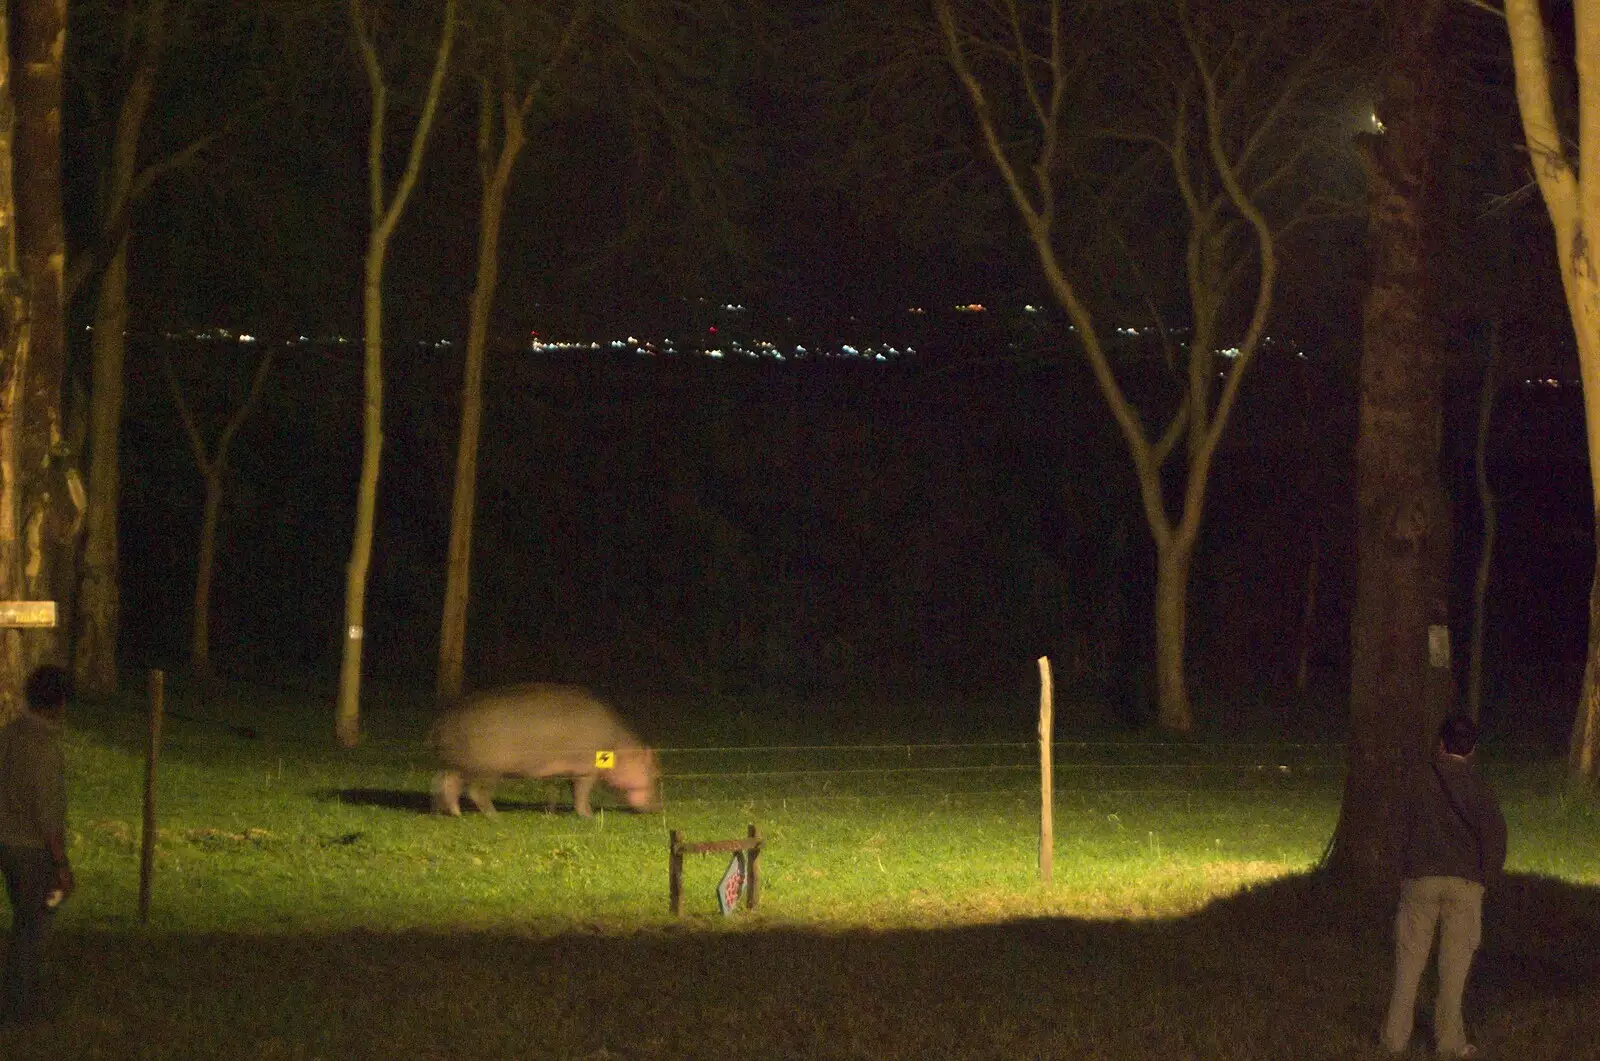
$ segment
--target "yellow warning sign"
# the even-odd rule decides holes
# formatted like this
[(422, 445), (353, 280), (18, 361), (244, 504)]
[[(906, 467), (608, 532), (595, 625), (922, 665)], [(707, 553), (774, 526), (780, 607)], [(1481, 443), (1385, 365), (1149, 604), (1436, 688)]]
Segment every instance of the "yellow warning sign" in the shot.
[(599, 769), (613, 769), (615, 766), (615, 752), (610, 750), (600, 750), (595, 752), (595, 766)]

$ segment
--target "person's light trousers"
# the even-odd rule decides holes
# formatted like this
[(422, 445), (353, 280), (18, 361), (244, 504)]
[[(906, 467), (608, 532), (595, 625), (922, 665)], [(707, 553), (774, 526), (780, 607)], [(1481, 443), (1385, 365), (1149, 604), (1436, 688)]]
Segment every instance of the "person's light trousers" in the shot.
[(1429, 958), (1437, 925), (1439, 937), (1438, 986), (1434, 1012), (1435, 1046), (1445, 1056), (1461, 1053), (1467, 1046), (1462, 1010), (1463, 995), (1473, 957), (1481, 939), (1483, 885), (1463, 878), (1438, 876), (1405, 880), (1395, 921), (1396, 950), (1393, 990), (1382, 1036), (1384, 1047), (1396, 1054), (1407, 1049), (1414, 1028), (1414, 1013), (1419, 984)]

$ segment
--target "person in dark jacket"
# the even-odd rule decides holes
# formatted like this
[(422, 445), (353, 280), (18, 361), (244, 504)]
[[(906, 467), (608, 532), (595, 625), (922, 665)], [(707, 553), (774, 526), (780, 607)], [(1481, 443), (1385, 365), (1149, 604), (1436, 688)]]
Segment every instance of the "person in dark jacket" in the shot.
[(0, 1023), (34, 1021), (43, 1016), (38, 984), (46, 937), (56, 906), (75, 889), (65, 849), (65, 770), (60, 738), (70, 691), (70, 677), (62, 668), (45, 664), (31, 673), (26, 685), (26, 711), (0, 730), (0, 868), (5, 878), (12, 911), (12, 923), (0, 991)]
[(1396, 917), (1395, 977), (1381, 1042), (1393, 1054), (1405, 1052), (1412, 1036), (1417, 989), (1429, 958), (1436, 926), (1439, 934), (1438, 985), (1434, 1014), (1435, 1042), (1440, 1057), (1473, 1057), (1477, 1050), (1467, 1041), (1461, 1003), (1473, 957), (1480, 941), (1484, 889), (1502, 873), (1506, 854), (1506, 824), (1493, 789), (1478, 775), (1473, 762), (1478, 728), (1469, 716), (1457, 712), (1443, 722), (1437, 753), (1412, 776), (1402, 819), (1403, 886)]

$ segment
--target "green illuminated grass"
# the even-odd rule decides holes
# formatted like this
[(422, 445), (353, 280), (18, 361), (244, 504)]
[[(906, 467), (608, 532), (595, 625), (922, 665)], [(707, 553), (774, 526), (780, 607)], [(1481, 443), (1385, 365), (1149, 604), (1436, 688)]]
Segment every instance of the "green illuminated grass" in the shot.
[[(1038, 881), (1037, 751), (1026, 744), (705, 749), (715, 719), (683, 719), (697, 747), (674, 747), (672, 726), (655, 726), (667, 773), (663, 815), (633, 815), (605, 796), (592, 822), (571, 815), (564, 785), (518, 782), (499, 791), (500, 818), (428, 816), (422, 713), (369, 707), (369, 740), (351, 753), (332, 748), (327, 704), (254, 695), (200, 705), (175, 697), (159, 774), (161, 826), (151, 923), (136, 920), (144, 723), (137, 702), (82, 706), (72, 716), (72, 850), (81, 890), (61, 911), (54, 948), (58, 1018), (40, 1028), (0, 1032), (0, 1057), (539, 1058), (799, 1057), (1336, 1058), (1380, 1056), (1371, 1045), (1387, 985), (1387, 902), (1324, 890), (1311, 870), (1336, 820), (1340, 775), (1336, 747), (1060, 743), (1056, 756), (1054, 882)], [(1591, 801), (1566, 797), (1554, 765), (1508, 755), (1489, 762), (1511, 818), (1513, 878), (1496, 895), (1471, 1005), (1475, 1034), (1500, 1057), (1600, 1057), (1582, 1015), (1600, 1001), (1600, 960), (1588, 958), (1600, 914), (1600, 815)], [(712, 894), (725, 857), (688, 858), (683, 919), (667, 914), (667, 830), (698, 840), (740, 836), (751, 821), (767, 840), (760, 909), (721, 919)]]

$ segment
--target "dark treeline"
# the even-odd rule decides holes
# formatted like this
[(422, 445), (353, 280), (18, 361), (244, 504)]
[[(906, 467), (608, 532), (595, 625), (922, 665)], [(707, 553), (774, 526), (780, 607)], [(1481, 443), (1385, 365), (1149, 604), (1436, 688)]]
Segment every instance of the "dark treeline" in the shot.
[[(934, 354), (887, 364), (846, 361), (782, 363), (595, 352), (540, 354), (503, 350), (491, 374), (469, 641), (469, 684), (542, 677), (712, 695), (927, 697), (1025, 701), (1035, 694), (1034, 658), (1049, 653), (1060, 681), (1100, 722), (1150, 723), (1150, 543), (1124, 458), (1084, 373), (1016, 358), (967, 362)], [(1352, 385), (1335, 350), (1301, 361), (1282, 348), (1261, 365), (1222, 460), (1203, 545), (1190, 638), (1201, 696), (1233, 701), (1213, 726), (1268, 724), (1294, 732), (1340, 724), (1349, 627)], [(349, 540), (359, 365), (353, 345), (282, 349), (261, 408), (241, 434), (219, 546), (213, 637), (223, 673), (325, 685), (336, 671), (341, 578)], [(1506, 510), (1501, 571), (1490, 606), (1491, 723), (1535, 739), (1560, 740), (1581, 665), (1586, 538), (1582, 499), (1561, 485), (1582, 457), (1581, 432), (1564, 390), (1509, 387), (1492, 452)], [(434, 666), (456, 412), (454, 351), (409, 341), (394, 350), (368, 640), (374, 678), (422, 685)], [(239, 364), (236, 394), (256, 353), (228, 342), (135, 341), (125, 445), (130, 460), (124, 504), (125, 665), (183, 665), (201, 491), (156, 360), (163, 346), (177, 364)], [(1463, 456), (1454, 474), (1463, 601), (1476, 548), (1470, 467)], [(1295, 691), (1306, 572), (1315, 550), (1319, 565), (1310, 691)], [(1513, 718), (1497, 718), (1497, 700), (1538, 687)], [(1466, 432), (1474, 396), (1464, 386), (1458, 402)], [(230, 398), (199, 391), (219, 411)]]

